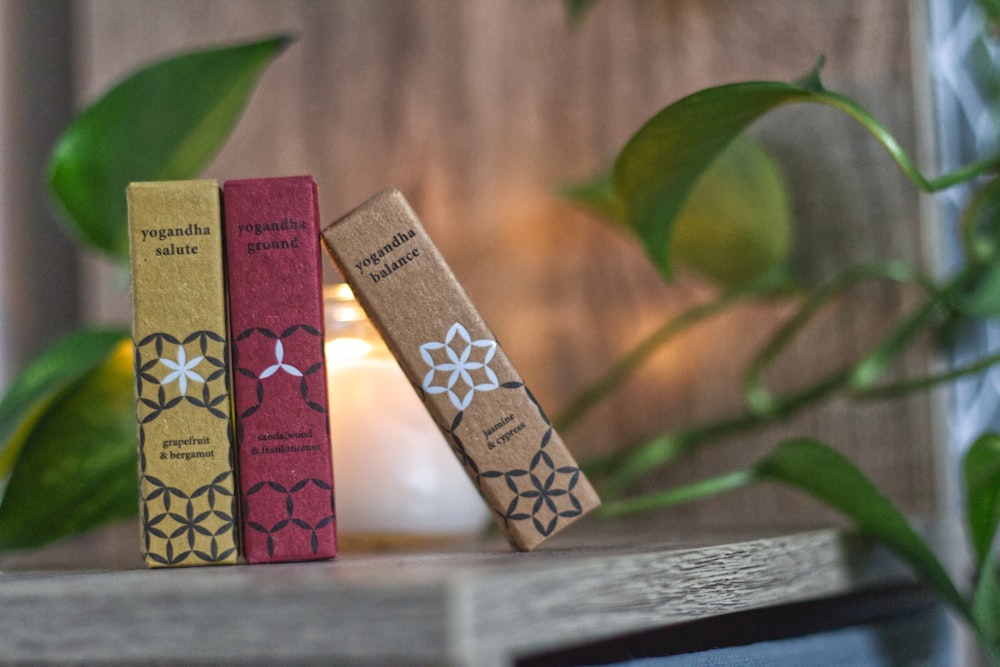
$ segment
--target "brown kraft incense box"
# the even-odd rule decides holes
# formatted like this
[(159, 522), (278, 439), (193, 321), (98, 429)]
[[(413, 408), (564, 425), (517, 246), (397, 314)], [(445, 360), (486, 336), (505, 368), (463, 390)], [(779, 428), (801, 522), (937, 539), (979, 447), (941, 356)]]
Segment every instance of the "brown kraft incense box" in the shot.
[(398, 361), (513, 545), (520, 550), (530, 550), (601, 503), (598, 497), (434, 245), (406, 200), (398, 191), (388, 189), (322, 231), (326, 248)]
[(215, 180), (133, 183), (127, 189), (128, 200), (139, 445), (140, 501), (144, 560), (149, 567), (181, 566), (234, 563), (238, 559), (237, 542), (225, 300), (219, 187)]
[(237, 441), (238, 445), (244, 556), (252, 563), (333, 558), (337, 551), (324, 347), (324, 329), (317, 187), (310, 176), (227, 181), (224, 185), (224, 201)]

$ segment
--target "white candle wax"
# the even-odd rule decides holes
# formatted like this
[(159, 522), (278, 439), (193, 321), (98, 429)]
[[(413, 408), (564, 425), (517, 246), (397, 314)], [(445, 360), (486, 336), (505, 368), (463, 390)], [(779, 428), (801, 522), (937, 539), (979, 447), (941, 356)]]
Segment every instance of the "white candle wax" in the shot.
[(364, 354), (370, 345), (364, 340), (343, 338), (327, 342), (327, 366), (338, 532), (346, 536), (447, 536), (474, 533), (481, 529), (488, 518), (487, 509), (446, 442), (393, 358), (377, 354)]

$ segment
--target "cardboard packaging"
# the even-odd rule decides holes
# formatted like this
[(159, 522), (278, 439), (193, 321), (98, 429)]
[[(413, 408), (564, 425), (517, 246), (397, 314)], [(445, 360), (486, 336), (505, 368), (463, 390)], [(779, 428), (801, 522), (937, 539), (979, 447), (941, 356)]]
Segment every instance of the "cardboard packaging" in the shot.
[(324, 326), (317, 187), (310, 176), (295, 177), (226, 181), (223, 190), (229, 287), (230, 327), (233, 343), (234, 395), (242, 509), (244, 556), (252, 563), (333, 558), (337, 551), (324, 346)]
[(127, 189), (129, 222), (139, 446), (139, 462), (143, 552), (148, 567), (181, 566), (234, 563), (238, 556), (226, 321), (219, 186), (215, 180), (133, 183)]
[(434, 245), (401, 193), (390, 189), (374, 197), (343, 218), (327, 226), (322, 233), (327, 250), (398, 361), (513, 545), (522, 551), (532, 549), (600, 504), (598, 497)]

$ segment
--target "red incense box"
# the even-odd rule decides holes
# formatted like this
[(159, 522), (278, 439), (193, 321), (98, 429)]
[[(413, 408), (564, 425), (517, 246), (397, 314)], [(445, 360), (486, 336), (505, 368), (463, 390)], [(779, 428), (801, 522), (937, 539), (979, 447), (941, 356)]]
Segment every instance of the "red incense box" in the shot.
[(224, 211), (234, 383), (239, 480), (241, 490), (244, 555), (250, 563), (322, 559), (336, 556), (336, 535), (326, 381), (317, 188), (310, 176), (229, 181), (224, 184)]

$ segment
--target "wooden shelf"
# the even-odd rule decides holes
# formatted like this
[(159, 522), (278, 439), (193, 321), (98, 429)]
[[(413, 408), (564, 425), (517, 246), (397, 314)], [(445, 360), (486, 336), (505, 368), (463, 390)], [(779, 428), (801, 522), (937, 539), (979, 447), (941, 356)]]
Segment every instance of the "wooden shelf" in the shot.
[(888, 556), (854, 536), (827, 530), (734, 543), (688, 547), (652, 542), (640, 535), (587, 529), (531, 554), (514, 553), (498, 542), (485, 542), (436, 553), (345, 554), (335, 561), (273, 565), (151, 570), (88, 571), (8, 569), (0, 574), (0, 656), (8, 660), (135, 663), (173, 661), (184, 663), (323, 661), (327, 663), (508, 665), (517, 657), (734, 612), (870, 590), (904, 578), (901, 570)]

